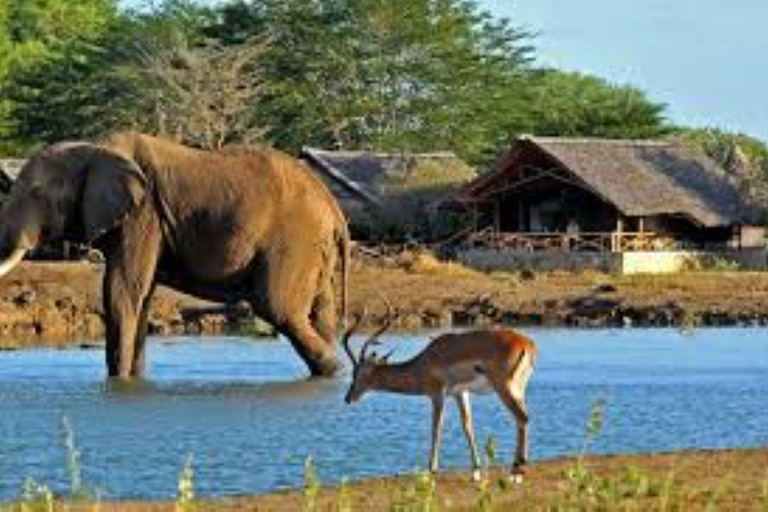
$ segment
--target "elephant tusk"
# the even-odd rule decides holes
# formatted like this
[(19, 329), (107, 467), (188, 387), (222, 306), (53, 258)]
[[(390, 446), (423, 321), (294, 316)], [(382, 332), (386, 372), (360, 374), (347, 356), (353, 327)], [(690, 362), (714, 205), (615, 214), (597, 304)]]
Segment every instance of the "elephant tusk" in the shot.
[(0, 263), (0, 277), (2, 277), (11, 271), (24, 257), (26, 253), (26, 249), (20, 248), (16, 248), (11, 254), (8, 258)]

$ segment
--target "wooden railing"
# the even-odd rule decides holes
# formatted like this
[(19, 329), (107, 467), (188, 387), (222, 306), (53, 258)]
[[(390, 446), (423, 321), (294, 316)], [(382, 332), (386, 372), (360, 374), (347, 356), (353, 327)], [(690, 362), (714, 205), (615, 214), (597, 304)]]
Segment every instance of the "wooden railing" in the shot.
[(544, 251), (608, 252), (669, 250), (677, 247), (675, 239), (665, 234), (650, 232), (591, 232), (569, 233), (536, 233), (498, 232), (491, 230), (484, 230), (470, 234), (467, 238), (467, 246), (474, 248), (482, 248), (502, 250), (535, 252)]

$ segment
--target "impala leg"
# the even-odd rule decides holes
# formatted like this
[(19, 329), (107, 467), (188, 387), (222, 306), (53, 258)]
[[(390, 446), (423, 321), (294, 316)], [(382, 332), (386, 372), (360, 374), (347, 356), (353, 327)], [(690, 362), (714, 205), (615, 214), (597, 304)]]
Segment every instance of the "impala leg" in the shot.
[(512, 468), (512, 478), (513, 482), (518, 483), (522, 481), (522, 476), (524, 473), (524, 467), (527, 462), (528, 456), (528, 415), (524, 395), (524, 387), (515, 384), (511, 381), (496, 387), (497, 392), (501, 400), (514, 416), (516, 422), (517, 436), (517, 443), (514, 460)]
[(475, 482), (480, 480), (480, 461), (478, 453), (476, 441), (473, 428), (472, 414), (471, 409), (470, 396), (468, 391), (464, 391), (455, 397), (459, 408), (462, 428), (470, 449), (472, 466), (472, 478)]
[(444, 416), (444, 397), (441, 395), (432, 399), (433, 414), (432, 417), (432, 438), (430, 459), (429, 468), (430, 472), (436, 472), (438, 465), (439, 452), (440, 448)]

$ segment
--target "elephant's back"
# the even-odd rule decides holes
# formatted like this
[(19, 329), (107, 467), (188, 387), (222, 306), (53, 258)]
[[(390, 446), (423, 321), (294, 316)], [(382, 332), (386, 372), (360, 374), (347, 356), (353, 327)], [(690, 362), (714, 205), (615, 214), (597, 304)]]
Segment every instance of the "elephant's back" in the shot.
[(269, 194), (275, 202), (274, 208), (284, 216), (292, 217), (307, 224), (318, 223), (329, 229), (337, 230), (346, 223), (345, 217), (336, 199), (319, 177), (305, 164), (296, 158), (276, 150), (252, 150), (248, 156), (248, 160), (243, 167), (254, 182), (263, 182), (264, 190), (253, 190), (254, 195)]

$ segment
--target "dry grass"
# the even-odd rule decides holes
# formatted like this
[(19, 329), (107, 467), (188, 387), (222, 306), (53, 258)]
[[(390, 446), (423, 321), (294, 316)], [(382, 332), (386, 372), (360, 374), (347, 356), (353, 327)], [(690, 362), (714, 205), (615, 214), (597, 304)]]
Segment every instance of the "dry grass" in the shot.
[(439, 259), (431, 253), (422, 251), (405, 251), (396, 257), (396, 265), (401, 268), (411, 273), (447, 278), (458, 276), (473, 276), (481, 279), (482, 274), (478, 271), (465, 266), (459, 263), (450, 261), (444, 261)]

